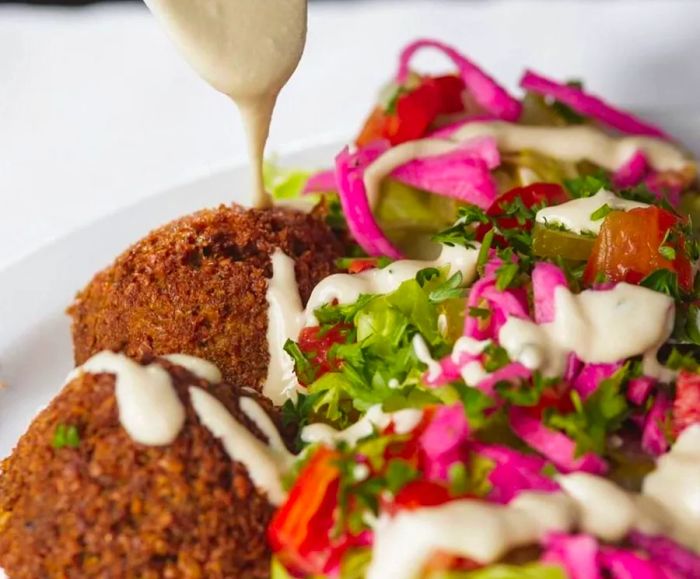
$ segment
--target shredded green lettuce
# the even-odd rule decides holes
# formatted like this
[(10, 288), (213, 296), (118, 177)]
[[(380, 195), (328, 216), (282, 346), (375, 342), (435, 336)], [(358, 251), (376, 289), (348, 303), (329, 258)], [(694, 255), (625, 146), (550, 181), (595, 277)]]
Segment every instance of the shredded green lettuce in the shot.
[(270, 575), (270, 579), (293, 579), (293, 577), (288, 573), (283, 565), (278, 561), (276, 557), (273, 557), (271, 561)]
[(368, 565), (371, 559), (371, 550), (368, 548), (363, 548), (361, 549), (354, 549), (345, 554), (341, 563), (340, 576), (341, 579), (364, 579)]
[[(533, 563), (524, 565), (494, 565), (473, 571), (452, 571), (432, 573), (427, 579), (568, 579), (567, 574), (560, 566), (540, 563)], [(367, 567), (371, 559), (371, 549), (357, 549), (349, 552), (345, 556), (341, 564), (340, 579), (361, 579), (365, 576)], [(273, 557), (271, 567), (271, 579), (292, 579), (292, 577), (279, 562), (276, 558)], [(310, 577), (307, 579), (323, 579), (320, 577)]]
[[(273, 161), (266, 160), (263, 166), (263, 180), (266, 190), (277, 200), (287, 200), (299, 198), (303, 189), (313, 172), (295, 168), (289, 169), (281, 167)], [(315, 200), (318, 198), (311, 196)]]
[(328, 355), (338, 363), (338, 369), (322, 375), (308, 386), (308, 398), (304, 400), (305, 411), (318, 420), (329, 422), (338, 427), (348, 426), (361, 414), (375, 404), (383, 404), (385, 409), (394, 411), (403, 408), (418, 408), (440, 402), (439, 393), (423, 387), (421, 380), (427, 366), (416, 357), (412, 341), (415, 335), (420, 334), (437, 360), (450, 353), (457, 332), (444, 335), (439, 330), (438, 318), (447, 312), (452, 323), (461, 328), (464, 308), (463, 291), (458, 279), (447, 278), (447, 268), (428, 272), (422, 271), (416, 278), (405, 282), (394, 292), (384, 295), (362, 295), (356, 303), (347, 305), (324, 305), (315, 312), (322, 331), (339, 323), (351, 325), (352, 329), (346, 333), (346, 342), (334, 345)]
[(461, 571), (443, 572), (435, 573), (429, 576), (429, 579), (567, 579), (567, 575), (563, 569), (559, 566), (540, 563), (534, 563), (525, 565), (493, 565), (479, 570), (462, 572)]

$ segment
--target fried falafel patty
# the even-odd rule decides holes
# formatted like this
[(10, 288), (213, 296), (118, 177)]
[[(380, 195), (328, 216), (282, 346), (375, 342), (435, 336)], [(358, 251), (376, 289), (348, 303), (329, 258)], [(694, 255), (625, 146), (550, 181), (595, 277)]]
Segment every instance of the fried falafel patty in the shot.
[[(267, 443), (266, 437), (239, 405), (242, 393), (231, 385), (213, 385), (182, 368), (161, 360), (156, 363), (168, 370), (174, 390), (185, 408), (184, 424), (172, 443), (156, 447), (136, 443), (121, 424), (114, 374), (78, 374), (36, 419), (10, 456), (0, 464), (0, 565), (11, 578), (74, 577), (165, 577), (260, 578), (269, 576), (269, 552), (265, 538), (266, 526), (274, 509), (263, 492), (256, 490), (244, 465), (231, 459), (224, 446), (201, 421), (189, 387), (196, 386), (218, 399), (237, 422), (249, 430), (256, 439)], [(275, 412), (261, 396), (245, 392), (269, 413)]]
[(295, 272), (301, 298), (305, 304), (315, 284), (335, 271), (335, 260), (343, 254), (343, 246), (321, 218), (288, 209), (249, 209), (223, 205), (216, 209), (199, 211), (156, 230), (122, 254), (111, 267), (97, 274), (68, 310), (73, 319), (72, 330), (76, 365), (102, 350), (122, 351), (133, 357), (181, 352), (210, 360), (220, 368), (226, 381), (260, 389), (266, 376), (269, 357), (266, 337), (267, 323), (266, 289), (272, 270), (270, 256), (277, 247), (295, 260)]

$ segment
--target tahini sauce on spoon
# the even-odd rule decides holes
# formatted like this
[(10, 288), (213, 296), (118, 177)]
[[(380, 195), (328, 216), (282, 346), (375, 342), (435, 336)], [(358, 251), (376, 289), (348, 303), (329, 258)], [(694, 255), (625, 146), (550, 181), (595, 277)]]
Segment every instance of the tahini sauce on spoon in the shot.
[(268, 135), (272, 113), (278, 94), (297, 66), (303, 51), (306, 36), (307, 0), (144, 0), (150, 9), (162, 23), (171, 38), (197, 72), (216, 89), (232, 98), (238, 106), (247, 132), (249, 152), (253, 175), (254, 205), (258, 207), (270, 206), (271, 201), (263, 186), (262, 172), (264, 149)]

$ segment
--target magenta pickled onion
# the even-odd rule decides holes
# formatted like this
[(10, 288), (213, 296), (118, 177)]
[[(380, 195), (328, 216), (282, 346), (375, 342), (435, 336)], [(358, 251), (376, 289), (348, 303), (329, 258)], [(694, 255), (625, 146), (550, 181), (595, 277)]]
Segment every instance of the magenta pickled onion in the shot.
[(645, 417), (642, 435), (642, 448), (647, 452), (655, 456), (659, 456), (667, 451), (669, 447), (669, 442), (664, 431), (664, 426), (668, 421), (672, 408), (672, 404), (668, 398), (663, 392), (659, 392), (651, 408)]
[(434, 48), (441, 51), (452, 60), (457, 67), (467, 89), (471, 94), (476, 102), (486, 111), (501, 119), (513, 122), (519, 119), (522, 109), (522, 105), (491, 77), (451, 46), (432, 39), (421, 39), (411, 43), (403, 49), (400, 58), (397, 80), (399, 84), (403, 84), (408, 77), (410, 60), (417, 51), (423, 48)]
[(637, 531), (633, 531), (628, 538), (629, 543), (634, 547), (646, 551), (649, 555), (652, 561), (657, 562), (665, 566), (684, 577), (700, 577), (700, 556), (682, 547), (670, 539), (662, 536), (652, 536)]
[(663, 566), (655, 563), (631, 551), (623, 549), (608, 547), (601, 548), (598, 556), (598, 560), (601, 567), (609, 572), (611, 579), (673, 579), (677, 577), (676, 574), (668, 570)]
[(460, 366), (449, 356), (447, 356), (439, 361), (441, 368), (440, 372), (436, 375), (427, 370), (422, 378), (423, 382), (430, 387), (439, 387), (459, 379), (461, 375), (460, 372)]
[(473, 285), (468, 296), (467, 308), (487, 308), (490, 312), (489, 318), (485, 320), (481, 318), (469, 315), (465, 319), (464, 335), (481, 340), (497, 338), (500, 328), (506, 323), (509, 316), (527, 319), (529, 318), (527, 302), (527, 296), (523, 288), (500, 290), (496, 287), (496, 278), (492, 275), (488, 274)]
[(473, 444), (472, 448), (474, 452), (492, 461), (494, 465), (487, 478), (493, 487), (488, 496), (490, 500), (501, 503), (508, 503), (521, 492), (527, 490), (534, 490), (546, 492), (552, 492), (559, 489), (559, 485), (548, 477), (542, 474), (547, 462), (538, 456), (524, 454), (507, 446), (496, 444)]
[(622, 364), (618, 363), (585, 364), (572, 381), (572, 386), (584, 400), (596, 391), (601, 382), (609, 378), (617, 371), (621, 368)]
[(615, 186), (620, 189), (628, 188), (638, 185), (645, 177), (649, 172), (650, 168), (646, 158), (643, 152), (638, 150), (634, 153), (630, 159), (614, 172), (612, 179)]
[(581, 370), (585, 364), (573, 353), (568, 354), (566, 369), (563, 377), (566, 382), (572, 383), (575, 378)]
[(516, 361), (508, 364), (485, 377), (477, 385), (478, 388), (488, 395), (495, 395), (495, 386), (500, 382), (507, 382), (516, 383), (531, 378), (532, 371)]
[(656, 127), (641, 120), (630, 114), (617, 109), (609, 105), (597, 97), (589, 94), (580, 89), (559, 83), (528, 70), (521, 79), (520, 86), (527, 91), (534, 92), (554, 99), (566, 105), (583, 116), (589, 117), (621, 132), (634, 135), (640, 135), (668, 139), (667, 135)]
[(655, 195), (657, 199), (661, 200), (665, 199), (674, 207), (679, 205), (682, 191), (684, 187), (683, 182), (678, 180), (674, 175), (674, 172), (652, 172), (645, 178), (644, 183)]
[(598, 563), (598, 542), (592, 535), (569, 535), (561, 533), (551, 533), (542, 541), (545, 551), (541, 561), (562, 565), (566, 571), (569, 579), (602, 579)]
[(302, 195), (314, 193), (322, 193), (337, 190), (335, 170), (331, 169), (318, 172), (309, 177), (302, 191)]
[(656, 381), (652, 378), (647, 376), (643, 376), (629, 380), (627, 387), (627, 397), (629, 401), (636, 405), (641, 406), (645, 404), (652, 391)]
[(480, 207), (484, 209), (489, 207), (497, 195), (497, 188), (489, 170), (500, 164), (500, 157), (494, 138), (485, 137), (468, 141), (454, 150), (443, 154), (415, 159), (395, 169), (391, 174), (396, 180), (425, 191), (457, 199)]
[(441, 406), (437, 408), (429, 424), (420, 436), (419, 443), (424, 455), (426, 477), (430, 479), (444, 481), (448, 480), (450, 467), (457, 462), (463, 462), (466, 453), (465, 444), (468, 440), (470, 431), (463, 405), (459, 403), (449, 406)]
[(378, 157), (388, 148), (388, 144), (382, 141), (359, 150), (356, 154), (351, 154), (348, 148), (343, 149), (336, 158), (336, 180), (341, 203), (351, 233), (359, 245), (371, 256), (386, 256), (399, 260), (403, 255), (384, 234), (374, 218), (369, 204), (363, 179), (364, 171), (368, 164)]
[(560, 268), (550, 263), (544, 262), (538, 262), (533, 269), (532, 280), (534, 303), (534, 307), (535, 311), (534, 315), (536, 323), (541, 324), (552, 322), (555, 317), (555, 310), (554, 303), (555, 291), (559, 286), (568, 288), (568, 283), (565, 275)]
[(575, 442), (564, 433), (550, 429), (539, 420), (531, 416), (521, 408), (514, 407), (509, 412), (510, 423), (513, 431), (529, 445), (550, 460), (560, 471), (567, 472), (583, 471), (595, 474), (604, 474), (608, 467), (606, 462), (596, 454), (589, 452), (577, 457)]

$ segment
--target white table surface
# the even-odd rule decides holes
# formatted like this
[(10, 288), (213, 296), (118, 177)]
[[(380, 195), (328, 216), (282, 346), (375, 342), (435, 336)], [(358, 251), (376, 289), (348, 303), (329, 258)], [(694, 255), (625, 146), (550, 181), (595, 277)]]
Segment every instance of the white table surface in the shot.
[[(244, 139), (237, 113), (226, 99), (207, 87), (183, 62), (142, 5), (106, 5), (90, 8), (65, 10), (0, 6), (0, 269), (82, 225), (178, 183), (204, 175), (244, 159)], [(398, 48), (416, 36), (436, 36), (457, 45), (510, 86), (514, 86), (524, 64), (559, 78), (586, 77), (588, 85), (617, 102), (640, 109), (697, 110), (700, 81), (700, 2), (667, 0), (627, 1), (422, 1), (399, 0), (395, 2), (322, 2), (311, 7), (308, 45), (299, 70), (280, 98), (268, 149), (273, 151), (354, 132), (372, 103), (376, 89), (392, 73)]]

